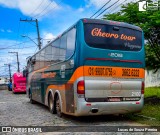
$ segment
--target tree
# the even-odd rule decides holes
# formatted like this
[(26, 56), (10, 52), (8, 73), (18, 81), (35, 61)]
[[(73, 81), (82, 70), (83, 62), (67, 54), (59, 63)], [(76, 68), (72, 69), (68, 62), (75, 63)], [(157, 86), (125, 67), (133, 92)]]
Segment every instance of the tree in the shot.
[(150, 10), (149, 10), (142, 12), (138, 10), (138, 3), (129, 3), (127, 4), (122, 6), (120, 11), (116, 13), (104, 15), (103, 19), (112, 20), (118, 21), (125, 22), (139, 26), (144, 31), (144, 35), (145, 39), (147, 42), (145, 46), (146, 52), (146, 67), (149, 69), (156, 69), (156, 70), (160, 68), (160, 10), (154, 10), (156, 11)]

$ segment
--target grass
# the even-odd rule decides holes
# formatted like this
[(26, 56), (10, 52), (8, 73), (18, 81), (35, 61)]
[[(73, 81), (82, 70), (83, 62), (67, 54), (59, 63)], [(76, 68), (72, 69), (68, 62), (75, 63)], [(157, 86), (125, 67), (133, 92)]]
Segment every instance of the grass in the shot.
[(150, 88), (145, 88), (145, 95), (144, 93), (145, 98), (155, 96), (160, 98), (160, 87), (148, 87)]
[(158, 105), (146, 104), (143, 109), (141, 113), (141, 114), (146, 116), (155, 118), (160, 121), (160, 105)]
[[(153, 126), (159, 126), (160, 124), (160, 87), (149, 87), (151, 88), (146, 88), (145, 91), (145, 102), (144, 107), (140, 113), (137, 113), (137, 115), (130, 114), (126, 115), (126, 117), (128, 117), (130, 119), (143, 124)], [(137, 116), (138, 115), (141, 115), (153, 118), (156, 118), (154, 119), (150, 119)]]

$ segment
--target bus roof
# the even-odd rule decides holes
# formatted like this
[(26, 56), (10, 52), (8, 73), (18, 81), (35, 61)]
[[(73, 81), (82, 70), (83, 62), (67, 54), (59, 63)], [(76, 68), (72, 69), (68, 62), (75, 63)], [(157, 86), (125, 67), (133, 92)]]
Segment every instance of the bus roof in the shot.
[(141, 31), (143, 30), (139, 27), (128, 23), (116, 21), (110, 20), (95, 19), (82, 18), (84, 19), (79, 19), (83, 21), (83, 23), (87, 23), (100, 24), (117, 25), (115, 26), (118, 26), (125, 27), (138, 30)]
[(13, 74), (13, 76), (14, 78), (19, 77), (23, 77), (23, 74), (19, 72), (17, 72)]
[(46, 45), (46, 46), (42, 48), (42, 49), (38, 51), (33, 55), (29, 58), (27, 62), (31, 60), (29, 59), (33, 59), (31, 58), (33, 57), (39, 52), (49, 45), (60, 37), (72, 28), (80, 21), (82, 21), (84, 23), (88, 23), (99, 24), (103, 24), (114, 25), (124, 27), (133, 29), (141, 31), (143, 30), (139, 27), (128, 23), (115, 21), (109, 20), (95, 19), (85, 18), (83, 18), (79, 20), (66, 30), (61, 34), (47, 44)]

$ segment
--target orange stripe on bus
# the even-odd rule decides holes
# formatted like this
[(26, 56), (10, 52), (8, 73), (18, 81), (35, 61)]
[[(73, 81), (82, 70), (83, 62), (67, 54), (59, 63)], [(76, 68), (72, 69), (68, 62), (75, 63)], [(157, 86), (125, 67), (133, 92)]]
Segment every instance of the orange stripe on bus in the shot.
[(104, 77), (119, 78), (136, 78), (134, 79), (138, 78), (137, 79), (143, 78), (145, 77), (145, 73), (144, 69), (140, 68), (129, 68), (117, 67), (101, 66), (84, 66), (84, 76), (99, 77)]
[(46, 71), (44, 70), (48, 68), (48, 66), (47, 66), (43, 68), (38, 70), (36, 70), (32, 73), (34, 74), (41, 71)]
[(78, 68), (77, 68), (73, 74), (70, 79), (66, 84), (60, 85), (49, 85), (47, 88), (47, 92), (49, 89), (60, 90), (65, 90), (65, 86), (68, 84), (73, 84), (78, 78), (83, 77), (103, 77), (120, 78), (127, 78), (132, 79), (130, 78), (137, 79), (143, 79), (145, 77), (145, 73), (144, 69), (140, 68), (129, 68), (117, 67), (101, 66), (82, 66)]
[(68, 84), (71, 84), (72, 83), (73, 85), (74, 81), (83, 76), (83, 66), (78, 68), (77, 68), (73, 74), (70, 79), (66, 84), (60, 85), (50, 85), (47, 87), (47, 91), (46, 92), (50, 91), (49, 90), (49, 89), (60, 90), (65, 90), (65, 86)]
[(61, 85), (50, 85), (46, 88), (48, 89), (61, 90), (65, 90), (65, 84)]

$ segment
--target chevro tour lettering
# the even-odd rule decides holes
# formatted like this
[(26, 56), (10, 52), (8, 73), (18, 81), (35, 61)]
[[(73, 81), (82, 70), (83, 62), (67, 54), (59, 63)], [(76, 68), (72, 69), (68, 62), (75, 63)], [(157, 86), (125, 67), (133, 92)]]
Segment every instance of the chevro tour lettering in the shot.
[(137, 38), (134, 36), (130, 36), (123, 34), (119, 35), (115, 33), (113, 33), (101, 32), (103, 31), (99, 28), (95, 28), (91, 31), (91, 35), (93, 36), (100, 37), (109, 38), (113, 38), (117, 39), (118, 38), (122, 40), (126, 40), (131, 41), (135, 40)]

